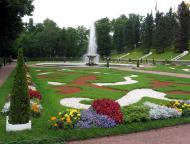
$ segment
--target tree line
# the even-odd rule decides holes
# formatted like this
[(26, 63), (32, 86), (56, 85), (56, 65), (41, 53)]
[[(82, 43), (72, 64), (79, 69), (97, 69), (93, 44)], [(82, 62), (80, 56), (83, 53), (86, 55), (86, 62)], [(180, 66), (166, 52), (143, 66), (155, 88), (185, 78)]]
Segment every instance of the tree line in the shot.
[[(189, 5), (184, 2), (182, 2), (178, 7), (177, 13), (170, 8), (168, 12), (164, 13), (156, 11), (155, 17), (152, 12), (147, 14), (145, 17), (136, 14), (122, 15), (117, 18), (111, 20), (108, 18), (103, 18), (96, 21), (96, 29), (98, 52), (102, 57), (107, 57), (114, 53), (124, 53), (129, 52), (132, 50), (138, 49), (145, 53), (149, 52), (153, 49), (155, 49), (156, 53), (163, 53), (166, 51), (171, 50), (180, 53), (188, 49), (189, 44), (190, 14)], [(18, 19), (18, 21), (11, 19), (6, 28), (5, 22), (6, 20), (0, 22), (1, 26), (3, 23), (5, 27), (0, 27), (1, 32), (0, 35), (0, 57), (5, 56), (14, 55), (18, 48), (23, 48), (24, 52), (27, 57), (46, 57), (50, 58), (61, 57), (80, 57), (86, 53), (88, 44), (89, 30), (83, 26), (79, 26), (75, 28), (70, 27), (66, 28), (59, 28), (55, 22), (47, 18), (43, 23), (34, 23), (33, 19), (30, 19), (28, 23), (24, 23), (20, 20), (22, 16), (31, 14), (34, 8), (32, 4), (32, 0), (17, 0), (23, 2), (25, 1), (27, 9), (19, 8), (23, 12)], [(0, 8), (4, 7), (9, 1), (2, 0), (0, 3)], [(9, 33), (5, 33), (10, 29), (9, 28), (14, 30)], [(6, 11), (11, 10), (6, 7)], [(19, 16), (18, 12), (15, 16)], [(2, 5), (2, 2), (7, 3)], [(17, 23), (18, 22), (20, 27), (18, 27)], [(13, 14), (17, 12), (14, 10)]]

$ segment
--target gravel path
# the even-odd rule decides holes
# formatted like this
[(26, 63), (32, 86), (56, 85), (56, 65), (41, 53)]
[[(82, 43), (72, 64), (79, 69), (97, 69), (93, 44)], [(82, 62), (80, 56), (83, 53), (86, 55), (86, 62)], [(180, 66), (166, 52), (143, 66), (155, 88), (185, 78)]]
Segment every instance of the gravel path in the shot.
[(190, 78), (190, 74), (183, 74), (175, 73), (165, 72), (153, 71), (147, 70), (133, 69), (118, 67), (116, 68), (115, 66), (114, 69), (123, 70), (135, 72), (147, 73), (150, 74), (158, 74), (159, 75), (170, 76), (182, 78)]
[(4, 67), (0, 68), (0, 87), (1, 87), (7, 78), (14, 69), (16, 65), (16, 63), (10, 63), (12, 64), (8, 64)]
[(186, 125), (183, 125), (171, 127), (169, 127), (153, 130), (136, 133), (129, 134), (116, 136), (107, 137), (92, 139), (80, 141), (73, 141), (65, 143), (67, 144), (189, 144), (190, 128), (190, 124)]

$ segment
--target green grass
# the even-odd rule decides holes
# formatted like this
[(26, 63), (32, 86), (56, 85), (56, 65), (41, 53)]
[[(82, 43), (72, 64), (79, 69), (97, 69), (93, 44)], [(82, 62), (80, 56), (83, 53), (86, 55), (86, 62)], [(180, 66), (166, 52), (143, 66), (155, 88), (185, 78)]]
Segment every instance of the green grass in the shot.
[(178, 94), (169, 94), (171, 95), (167, 95), (166, 97), (172, 99), (185, 100), (190, 100), (190, 93), (189, 95), (185, 95), (185, 96), (181, 94), (180, 95)]
[(120, 54), (114, 54), (110, 57), (113, 59), (117, 59), (126, 54), (124, 53)]
[(144, 53), (138, 50), (136, 50), (131, 52), (130, 53), (130, 54), (122, 59), (131, 59), (129, 58), (134, 59), (138, 59), (144, 55), (146, 55)]
[[(148, 68), (144, 68), (144, 70), (148, 70), (159, 71), (167, 72), (178, 73), (186, 74), (190, 74), (190, 72), (187, 72), (181, 69), (190, 69), (190, 66), (186, 66), (176, 65), (155, 65), (154, 67)], [(171, 69), (171, 68), (175, 68), (176, 69)]]
[(163, 53), (159, 54), (156, 54), (155, 50), (150, 50), (154, 53), (148, 57), (146, 58), (149, 59), (153, 59), (154, 58), (156, 60), (167, 60), (165, 59), (170, 60), (172, 58), (176, 57), (178, 54), (179, 56), (179, 54), (172, 51), (167, 51)]
[(187, 55), (181, 58), (181, 60), (190, 60), (190, 54)]
[[(170, 59), (175, 57), (181, 53), (176, 53), (172, 50), (169, 50), (163, 53), (159, 54), (156, 53), (155, 49), (151, 49), (150, 51), (154, 53), (146, 58), (148, 59), (152, 59), (154, 58), (156, 60), (170, 60)], [(122, 59), (126, 59), (128, 60), (129, 58), (134, 59), (138, 59), (143, 56), (145, 55), (141, 50), (137, 49), (137, 50), (130, 51), (130, 55), (127, 56)], [(127, 53), (123, 53), (121, 54), (114, 54), (110, 57), (113, 58), (117, 58), (121, 57), (121, 56), (126, 54)], [(180, 59), (183, 60), (190, 60), (190, 54), (187, 55)]]
[[(62, 68), (31, 68), (31, 73), (33, 81), (36, 83), (37, 88), (41, 93), (43, 97), (41, 102), (43, 109), (41, 117), (32, 119), (32, 131), (14, 132), (5, 133), (5, 117), (0, 116), (0, 142), (5, 143), (13, 141), (18, 141), (38, 139), (52, 139), (56, 137), (68, 140), (85, 139), (89, 138), (106, 136), (111, 135), (115, 135), (134, 132), (141, 131), (168, 126), (187, 123), (190, 123), (190, 117), (185, 118), (185, 117), (180, 118), (163, 120), (159, 120), (144, 122), (133, 123), (125, 125), (120, 125), (114, 128), (108, 129), (104, 129), (96, 128), (90, 129), (58, 130), (52, 130), (48, 128), (48, 120), (51, 116), (55, 116), (59, 112), (64, 110), (67, 108), (60, 105), (60, 99), (67, 97), (86, 97), (94, 99), (101, 98), (110, 98), (115, 100), (125, 95), (125, 91), (129, 91), (138, 88), (151, 88), (151, 82), (155, 80), (165, 81), (169, 81), (177, 83), (189, 83), (189, 79), (162, 76), (150, 74), (136, 73), (111, 69), (106, 69), (102, 68), (98, 69), (92, 68), (86, 69), (76, 69), (72, 72), (56, 71)], [(81, 92), (73, 94), (62, 94), (58, 93), (54, 87), (47, 84), (48, 81), (55, 81), (62, 82), (71, 83), (80, 76), (93, 75), (97, 76), (97, 80), (92, 82), (111, 82), (124, 81), (123, 77), (132, 74), (136, 74), (139, 76), (133, 79), (140, 81), (138, 83), (133, 85), (121, 86), (112, 86), (112, 88), (118, 89), (113, 91), (104, 89), (93, 88), (89, 86), (79, 85), (73, 85), (81, 88)], [(13, 72), (4, 85), (0, 89), (0, 108), (2, 108), (5, 102), (5, 98), (11, 90), (13, 79)], [(169, 86), (167, 87), (162, 87), (158, 88), (159, 91), (163, 91), (165, 92), (173, 90), (178, 90), (189, 91), (189, 87), (177, 86)], [(145, 102), (148, 101), (156, 103), (161, 104), (167, 103), (167, 101), (160, 100), (147, 97), (142, 98), (144, 99), (133, 105), (141, 105)], [(43, 72), (54, 72), (50, 74), (49, 73), (48, 78), (42, 79), (38, 79), (37, 74)], [(83, 101), (82, 103), (90, 104), (93, 101)], [(100, 72), (100, 74), (94, 74), (93, 71)], [(36, 72), (37, 69), (43, 70), (40, 72)], [(104, 73), (111, 73), (109, 74), (102, 74)], [(185, 96), (180, 99), (185, 98)]]

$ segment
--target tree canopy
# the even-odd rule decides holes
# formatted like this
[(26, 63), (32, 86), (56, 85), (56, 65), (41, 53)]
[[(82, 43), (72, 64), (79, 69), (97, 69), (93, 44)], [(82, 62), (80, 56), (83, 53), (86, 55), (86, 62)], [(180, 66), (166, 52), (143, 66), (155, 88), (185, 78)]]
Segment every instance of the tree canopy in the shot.
[(33, 10), (34, 10), (34, 6), (32, 4), (33, 0), (0, 0), (0, 8), (1, 12), (0, 15), (1, 19), (0, 24), (0, 56), (6, 56), (9, 54), (11, 54), (12, 50), (10, 50), (11, 46), (11, 45), (18, 35), (23, 29), (23, 23), (21, 18), (26, 15), (31, 15)]
[[(189, 5), (183, 1), (179, 6), (177, 12), (175, 12), (170, 8), (167, 13), (156, 11), (156, 16), (151, 12), (144, 17), (138, 14), (131, 13), (127, 16), (123, 14), (116, 18), (111, 20), (107, 18), (102, 18), (96, 21), (96, 32), (98, 49), (98, 53), (103, 57), (107, 57), (113, 53), (126, 53), (132, 50), (137, 49), (147, 53), (154, 49), (156, 53), (163, 53), (166, 51), (172, 50), (176, 52), (183, 52), (184, 50), (188, 50), (190, 34), (189, 32), (190, 28), (190, 16)], [(42, 23), (35, 23), (32, 18), (24, 26), (20, 18), (25, 15), (30, 15), (33, 10), (32, 0), (18, 0), (14, 2), (0, 0), (0, 7), (6, 12), (0, 14), (2, 18), (0, 30), (0, 56), (7, 55), (16, 52), (18, 48), (23, 48), (25, 55), (32, 58), (39, 57), (46, 57), (50, 58), (59, 57), (81, 57), (87, 52), (89, 30), (83, 26), (63, 28), (58, 27), (54, 21), (47, 19)], [(12, 44), (14, 49), (10, 49)], [(21, 5), (17, 7), (18, 2)]]

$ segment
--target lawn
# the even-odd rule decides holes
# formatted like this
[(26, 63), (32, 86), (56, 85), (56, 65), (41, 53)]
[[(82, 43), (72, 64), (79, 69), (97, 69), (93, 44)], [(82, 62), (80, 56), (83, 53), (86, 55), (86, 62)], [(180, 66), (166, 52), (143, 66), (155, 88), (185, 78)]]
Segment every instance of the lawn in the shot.
[[(168, 51), (163, 52), (165, 53), (157, 54), (155, 50), (156, 49), (151, 49), (150, 51), (154, 53), (146, 58), (148, 59), (152, 59), (154, 58), (156, 60), (170, 60), (170, 59), (175, 57), (179, 55), (181, 53), (176, 53), (172, 50)], [(123, 59), (124, 59), (128, 60), (129, 58), (134, 59), (138, 59), (144, 55), (142, 51), (137, 49), (138, 50), (130, 51), (130, 54), (122, 58)], [(123, 53), (121, 54), (114, 54), (110, 57), (113, 58), (118, 58), (126, 54), (127, 53)], [(180, 59), (181, 60), (190, 60), (190, 54), (189, 54), (185, 56)]]
[(154, 58), (156, 60), (170, 60), (170, 59), (175, 57), (180, 54), (176, 53), (172, 52), (174, 51), (167, 51), (163, 53), (159, 54), (156, 54), (155, 50), (152, 50), (153, 54), (146, 58), (149, 59), (153, 59)]
[(187, 55), (181, 58), (183, 59), (180, 60), (190, 60), (190, 54)]
[[(148, 68), (144, 68), (144, 70), (148, 70), (159, 71), (166, 72), (177, 73), (190, 74), (190, 66), (175, 65), (164, 65), (156, 64), (158, 65), (154, 65), (154, 67)], [(189, 71), (185, 71), (182, 69), (189, 69)]]
[[(134, 132), (146, 130), (179, 124), (190, 123), (190, 117), (185, 117), (162, 120), (154, 120), (146, 122), (136, 122), (128, 124), (122, 124), (113, 128), (108, 129), (100, 128), (81, 129), (67, 130), (55, 130), (49, 129), (49, 125), (48, 121), (51, 116), (57, 115), (57, 113), (66, 109), (67, 108), (59, 104), (62, 98), (81, 97), (89, 98), (93, 99), (102, 98), (109, 98), (115, 100), (120, 98), (130, 91), (135, 89), (142, 88), (150, 88), (161, 92), (168, 93), (167, 96), (169, 98), (178, 99), (182, 99), (187, 100), (190, 96), (189, 94), (184, 95), (176, 94), (171, 94), (172, 91), (190, 92), (189, 87), (190, 84), (189, 79), (162, 76), (150, 74), (146, 74), (122, 71), (112, 69), (98, 68), (73, 68), (71, 71), (67, 69), (61, 70), (63, 68), (30, 68), (30, 73), (32, 76), (32, 80), (36, 85), (37, 88), (41, 93), (43, 97), (41, 103), (43, 107), (42, 115), (38, 118), (32, 118), (32, 131), (14, 132), (5, 133), (5, 117), (0, 116), (0, 143), (6, 143), (16, 141), (24, 141), (21, 143), (29, 143), (30, 140), (35, 140), (34, 143), (39, 140), (45, 141), (44, 143), (51, 143), (60, 142), (64, 140), (86, 139), (88, 138), (105, 136), (110, 135), (115, 135)], [(121, 81), (124, 81), (123, 77), (131, 75), (138, 75), (138, 77), (133, 77), (134, 80), (138, 81), (138, 83), (129, 85), (109, 86), (105, 88), (99, 88), (89, 85), (89, 83), (105, 82), (110, 83)], [(4, 85), (0, 89), (0, 109), (4, 105), (6, 96), (10, 93), (13, 80), (14, 73), (12, 73)], [(54, 86), (48, 85), (48, 81), (59, 82), (66, 83), (70, 87), (75, 87), (80, 89), (80, 92), (76, 93), (67, 94), (61, 93), (57, 89), (61, 86)], [(147, 97), (145, 97), (137, 103), (132, 105), (141, 105), (147, 101), (153, 102), (159, 104), (168, 103), (164, 100), (160, 100)], [(96, 78), (95, 80), (90, 80), (88, 84), (82, 85), (73, 82), (81, 77), (85, 77), (87, 76), (92, 76)], [(164, 83), (168, 82), (172, 83), (169, 85), (163, 85), (159, 87), (153, 85), (158, 81)], [(38, 76), (39, 73), (44, 73), (47, 72), (51, 72), (50, 74)], [(91, 103), (91, 101), (83, 101), (82, 103), (87, 103)], [(41, 70), (38, 72), (35, 70)], [(50, 141), (54, 139), (54, 142)]]

